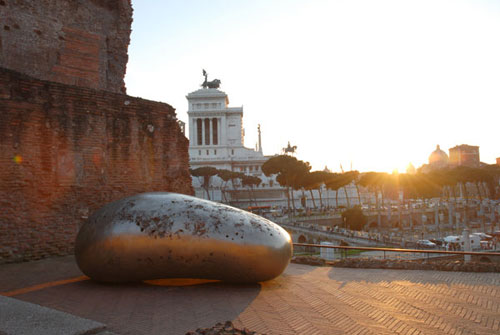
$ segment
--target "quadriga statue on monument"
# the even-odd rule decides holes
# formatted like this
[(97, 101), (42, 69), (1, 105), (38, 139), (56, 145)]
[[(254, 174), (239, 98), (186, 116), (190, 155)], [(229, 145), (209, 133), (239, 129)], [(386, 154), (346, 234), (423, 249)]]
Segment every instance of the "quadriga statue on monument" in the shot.
[(215, 79), (209, 82), (207, 79), (208, 75), (206, 71), (203, 68), (203, 75), (205, 79), (201, 86), (204, 88), (209, 88), (216, 89), (220, 87), (221, 82), (219, 79)]
[(76, 239), (75, 250), (77, 264), (86, 275), (95, 280), (106, 282), (126, 282), (168, 278), (189, 278), (212, 279), (238, 283), (252, 283), (273, 279), (282, 273), (290, 261), (292, 254), (292, 245), (290, 235), (281, 227), (266, 219), (248, 212), (225, 205), (185, 195), (173, 193), (144, 193), (125, 198), (108, 204), (93, 213), (81, 227)]

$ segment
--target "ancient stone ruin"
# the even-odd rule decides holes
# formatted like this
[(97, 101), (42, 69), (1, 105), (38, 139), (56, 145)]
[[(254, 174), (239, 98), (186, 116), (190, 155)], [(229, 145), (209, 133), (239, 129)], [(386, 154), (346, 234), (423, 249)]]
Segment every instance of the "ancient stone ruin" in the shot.
[(0, 262), (37, 259), (51, 255), (65, 255), (73, 252), (75, 237), (80, 225), (92, 212), (106, 203), (141, 192), (166, 191), (192, 194), (191, 179), (188, 168), (188, 141), (181, 130), (174, 109), (167, 104), (149, 101), (125, 95), (124, 79), (132, 16), (132, 8), (129, 0), (87, 0), (69, 1), (47, 0), (0, 0)]
[(74, 1), (44, 0), (0, 0), (0, 67), (11, 69), (44, 80), (119, 93), (125, 93), (124, 77), (128, 58), (127, 49), (129, 44), (132, 18), (132, 9), (130, 0), (96, 0)]

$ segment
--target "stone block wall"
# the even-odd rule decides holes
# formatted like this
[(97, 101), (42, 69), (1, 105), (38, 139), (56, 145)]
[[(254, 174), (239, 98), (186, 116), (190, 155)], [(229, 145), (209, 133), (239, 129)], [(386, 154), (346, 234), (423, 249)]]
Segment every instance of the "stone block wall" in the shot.
[(10, 70), (0, 68), (0, 262), (36, 259), (52, 255), (64, 255), (72, 252), (74, 240), (79, 226), (92, 212), (106, 203), (137, 193), (153, 191), (170, 191), (188, 194), (193, 193), (189, 171), (188, 141), (180, 130), (174, 109), (166, 104), (130, 97), (125, 95), (39, 80)]
[(40, 79), (120, 93), (125, 93), (124, 79), (128, 57), (127, 52), (130, 39), (130, 30), (132, 19), (132, 9), (130, 0), (73, 0), (69, 1), (55, 0), (0, 0), (0, 67), (14, 70)]

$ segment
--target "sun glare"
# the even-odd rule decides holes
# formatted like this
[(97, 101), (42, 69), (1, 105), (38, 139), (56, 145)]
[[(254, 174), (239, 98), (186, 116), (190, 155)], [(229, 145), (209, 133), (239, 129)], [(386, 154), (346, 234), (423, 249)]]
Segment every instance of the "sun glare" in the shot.
[(18, 155), (16, 155), (13, 157), (13, 161), (17, 164), (21, 164), (23, 160), (22, 156)]
[[(265, 11), (249, 2), (238, 2), (223, 16), (212, 3), (192, 11), (187, 3), (183, 10), (167, 10), (168, 4), (136, 1), (127, 72), (127, 89), (130, 94), (167, 102), (176, 108), (180, 119), (187, 122), (187, 102), (184, 96), (198, 87), (202, 67), (222, 82), (221, 89), (228, 94), (232, 106), (244, 106), (245, 145), (253, 148), (257, 140), (257, 125), (262, 124), (262, 142), (265, 155), (275, 155), (290, 141), (299, 148), (297, 157), (312, 164), (314, 169), (323, 169), (325, 165), (337, 172), (341, 161), (346, 172), (352, 159), (354, 170), (363, 171), (405, 172), (410, 160), (418, 169), (438, 142), (447, 148), (462, 144), (481, 146), (481, 161), (492, 164), (499, 155), (496, 137), (500, 104), (497, 93), (500, 89), (500, 43), (500, 7), (493, 1), (397, 1), (393, 0), (325, 1), (308, 1), (266, 2)], [(153, 13), (165, 13), (164, 25), (151, 27)], [(170, 53), (152, 48), (160, 45), (173, 46)], [(470, 116), (459, 120), (456, 115)], [(176, 78), (165, 81), (161, 78)], [(279, 125), (279, 135), (275, 129)]]

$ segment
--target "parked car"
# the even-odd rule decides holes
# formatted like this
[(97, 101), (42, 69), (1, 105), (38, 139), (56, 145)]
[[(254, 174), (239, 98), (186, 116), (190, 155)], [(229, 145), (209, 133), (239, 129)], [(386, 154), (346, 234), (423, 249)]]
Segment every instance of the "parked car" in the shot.
[(436, 244), (432, 242), (429, 240), (419, 240), (416, 242), (417, 248), (432, 249), (436, 247)]
[[(450, 249), (450, 244), (453, 243), (454, 245), (457, 244), (460, 246), (460, 250), (463, 250), (465, 246), (464, 239), (463, 241), (463, 236), (459, 235), (455, 236), (448, 236), (444, 238), (444, 240), (448, 245), (448, 249)], [(474, 234), (470, 234), (469, 236), (470, 244), (472, 250), (477, 250), (481, 248), (480, 240), (481, 242), (481, 240), (479, 236)]]
[(491, 234), (492, 237), (497, 237), (495, 238), (500, 239), (500, 231), (496, 231)]
[(472, 233), (472, 235), (480, 236), (479, 237), (482, 242), (483, 241), (488, 241), (492, 239), (493, 237), (490, 235), (480, 232), (476, 233)]
[(480, 241), (481, 249), (484, 250), (489, 250), (493, 248), (493, 244), (492, 241)]
[(437, 239), (430, 239), (428, 240), (440, 247), (444, 245), (445, 244), (444, 239), (440, 238), (435, 238)]

